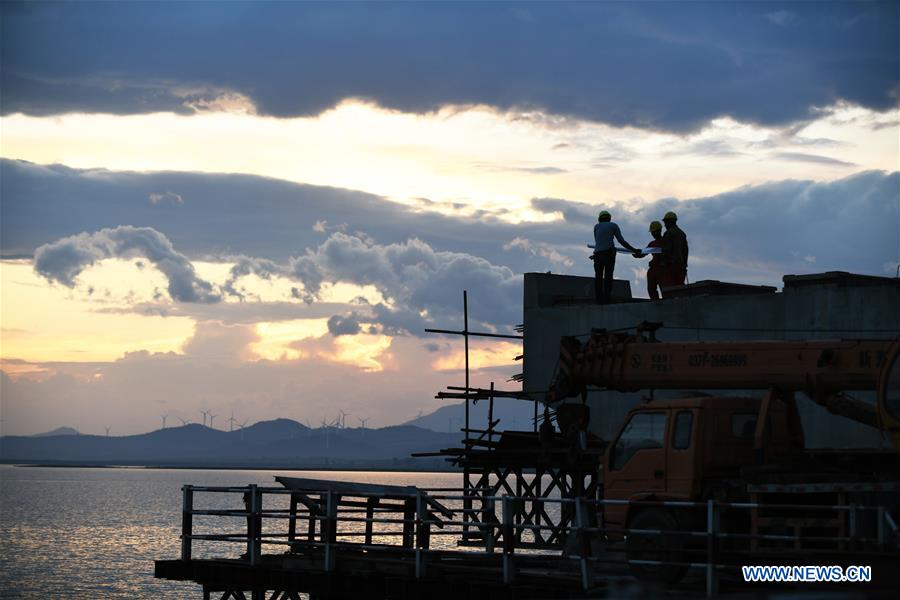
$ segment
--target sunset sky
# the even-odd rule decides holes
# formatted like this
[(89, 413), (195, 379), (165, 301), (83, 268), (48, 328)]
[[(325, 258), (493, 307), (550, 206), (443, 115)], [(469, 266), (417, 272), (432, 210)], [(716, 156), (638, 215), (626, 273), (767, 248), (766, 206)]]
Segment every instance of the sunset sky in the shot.
[[(425, 327), (462, 328), (462, 289), (468, 289), (471, 328), (510, 334), (520, 322), (523, 273), (593, 274), (586, 250), (598, 210), (609, 209), (632, 245), (647, 242), (649, 222), (674, 209), (691, 242), (690, 278), (780, 285), (782, 275), (840, 270), (894, 277), (900, 260), (900, 19), (897, 2), (483, 3), (2, 2), (0, 117), (0, 434), (29, 434), (69, 425), (85, 433), (131, 434), (186, 421), (199, 422), (201, 409), (244, 422), (284, 416), (317, 426), (341, 409), (375, 427), (403, 422), (441, 407), (433, 393), (462, 381), (462, 342), (424, 333)], [(473, 342), (474, 384), (502, 386), (521, 368), (518, 343)], [(643, 297), (645, 263), (622, 256), (615, 272)]]

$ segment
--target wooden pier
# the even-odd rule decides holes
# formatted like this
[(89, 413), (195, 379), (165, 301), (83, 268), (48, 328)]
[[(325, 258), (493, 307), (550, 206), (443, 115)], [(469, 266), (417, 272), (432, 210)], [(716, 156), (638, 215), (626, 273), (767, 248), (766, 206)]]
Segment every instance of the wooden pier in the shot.
[[(529, 549), (521, 533), (534, 525), (514, 525), (514, 499), (446, 494), (447, 490), (421, 490), (417, 488), (277, 477), (286, 488), (219, 488), (187, 486), (183, 488), (182, 558), (156, 561), (154, 576), (170, 580), (193, 581), (202, 587), (204, 598), (299, 599), (300, 593), (323, 599), (374, 598), (439, 600), (445, 598), (584, 598), (583, 574), (577, 563), (557, 553)], [(199, 542), (236, 544), (242, 553), (234, 558), (197, 558), (194, 545)], [(239, 533), (201, 532), (197, 522), (211, 517), (241, 520), (245, 530)], [(456, 547), (472, 529), (484, 530), (482, 550), (461, 550)], [(501, 515), (493, 523), (455, 518), (466, 511)], [(229, 496), (233, 504), (216, 502), (208, 509), (195, 503), (200, 496)], [(263, 546), (281, 546), (281, 552), (263, 554)], [(473, 500), (483, 505), (467, 509)]]

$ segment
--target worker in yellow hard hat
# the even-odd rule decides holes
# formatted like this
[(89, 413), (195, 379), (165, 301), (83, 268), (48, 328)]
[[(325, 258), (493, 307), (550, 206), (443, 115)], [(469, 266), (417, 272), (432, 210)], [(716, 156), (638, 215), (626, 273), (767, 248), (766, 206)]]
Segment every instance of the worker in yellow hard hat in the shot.
[(622, 237), (619, 226), (611, 220), (611, 216), (608, 211), (604, 210), (598, 214), (598, 222), (594, 227), (594, 252), (592, 256), (595, 274), (595, 296), (597, 304), (607, 304), (610, 300), (615, 265), (616, 251), (613, 240), (615, 238), (625, 248), (635, 253), (639, 252)]
[(662, 239), (662, 246), (666, 263), (661, 284), (663, 288), (684, 285), (687, 273), (689, 251), (687, 237), (684, 231), (678, 227), (677, 222), (678, 218), (675, 212), (669, 211), (664, 216), (665, 232)]
[[(646, 276), (647, 288), (648, 294), (651, 300), (659, 300), (660, 296), (659, 289), (665, 274), (666, 256), (661, 253), (652, 253)], [(663, 242), (662, 229), (662, 224), (658, 221), (652, 221), (649, 226), (649, 231), (653, 239), (647, 244), (647, 248), (658, 248), (662, 249)], [(639, 252), (633, 255), (637, 258), (642, 258), (647, 255)]]

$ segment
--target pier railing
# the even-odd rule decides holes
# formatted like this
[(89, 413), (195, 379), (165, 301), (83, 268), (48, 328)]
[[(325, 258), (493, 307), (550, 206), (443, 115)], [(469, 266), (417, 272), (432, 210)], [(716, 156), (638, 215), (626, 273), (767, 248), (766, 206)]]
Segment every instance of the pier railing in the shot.
[[(573, 565), (584, 591), (592, 589), (601, 570), (614, 566), (643, 569), (648, 578), (666, 578), (676, 572), (694, 569), (704, 572), (707, 595), (717, 594), (720, 573), (763, 561), (809, 559), (817, 552), (840, 553), (855, 557), (900, 552), (900, 531), (895, 516), (883, 506), (718, 502), (642, 501), (471, 495), (436, 489), (389, 495), (367, 491), (298, 490), (252, 485), (241, 487), (185, 486), (183, 490), (181, 560), (192, 561), (195, 542), (220, 542), (240, 544), (244, 551), (238, 559), (254, 566), (264, 562), (263, 546), (282, 547), (282, 554), (309, 556), (320, 562), (322, 571), (333, 571), (340, 552), (389, 552), (409, 560), (415, 578), (425, 577), (430, 563), (437, 564), (449, 554), (482, 558), (486, 564), (500, 571), (503, 583), (515, 582), (518, 570), (535, 562), (562, 561)], [(527, 502), (531, 511), (573, 511), (562, 542), (554, 548), (535, 549), (527, 540), (528, 532), (550, 529), (550, 525), (534, 524), (522, 516)], [(603, 520), (604, 511), (624, 506), (634, 513), (653, 514), (657, 518), (633, 519), (628, 527), (608, 527)], [(239, 519), (244, 527), (239, 531), (196, 532), (197, 518)], [(206, 494), (239, 496), (238, 507), (198, 507), (197, 497)], [(456, 548), (468, 527), (481, 530), (484, 545), (478, 550)], [(462, 518), (467, 510), (480, 515), (477, 522)], [(482, 503), (476, 509), (467, 500)], [(838, 530), (828, 529), (837, 522)]]

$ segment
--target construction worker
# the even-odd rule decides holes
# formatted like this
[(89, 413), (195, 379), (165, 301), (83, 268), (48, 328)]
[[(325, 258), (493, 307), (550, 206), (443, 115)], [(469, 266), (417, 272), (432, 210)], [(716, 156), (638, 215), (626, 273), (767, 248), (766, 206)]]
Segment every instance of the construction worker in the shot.
[[(648, 294), (651, 300), (659, 300), (660, 296), (659, 289), (665, 273), (666, 258), (664, 254), (652, 254), (648, 268), (646, 277)], [(653, 238), (647, 245), (648, 248), (663, 248), (662, 224), (658, 221), (652, 221), (649, 227), (649, 231)], [(634, 258), (643, 258), (647, 254), (640, 253), (636, 253)]]
[(640, 252), (622, 238), (620, 228), (616, 223), (612, 222), (610, 213), (605, 210), (599, 213), (598, 222), (594, 227), (594, 236), (595, 244), (592, 259), (594, 264), (595, 278), (595, 296), (597, 304), (608, 304), (610, 299), (616, 255), (616, 251), (613, 241), (614, 237), (624, 247), (634, 253)]
[(683, 285), (686, 279), (688, 260), (688, 243), (686, 234), (677, 225), (677, 214), (669, 210), (662, 219), (666, 230), (662, 239), (662, 244), (665, 260), (664, 274), (661, 283), (661, 288)]

